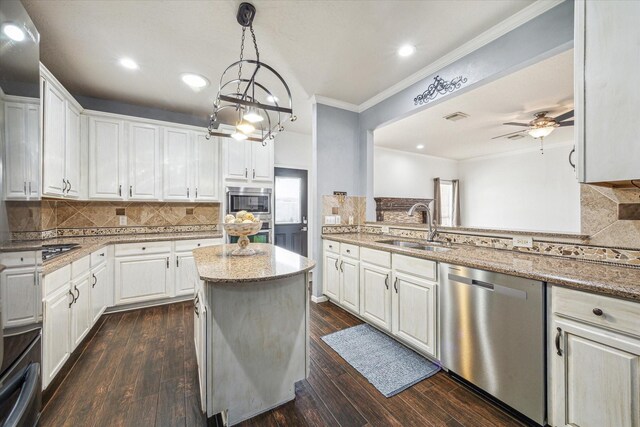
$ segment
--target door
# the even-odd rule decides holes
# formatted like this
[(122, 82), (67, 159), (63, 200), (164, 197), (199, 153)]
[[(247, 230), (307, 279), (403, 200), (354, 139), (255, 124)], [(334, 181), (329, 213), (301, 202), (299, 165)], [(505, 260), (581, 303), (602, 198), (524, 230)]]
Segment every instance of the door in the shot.
[(160, 153), (160, 145), (159, 130), (157, 126), (138, 123), (129, 123), (129, 138), (128, 142), (129, 146), (129, 181), (128, 196), (129, 200), (159, 200), (161, 196), (160, 191), (161, 186)]
[(339, 255), (325, 251), (323, 265), (324, 269), (323, 274), (324, 281), (323, 290), (324, 294), (335, 301), (340, 301), (340, 288)]
[(164, 200), (190, 200), (190, 181), (189, 177), (190, 171), (190, 132), (185, 130), (180, 129), (166, 128), (164, 134)]
[(152, 300), (161, 298), (170, 297), (171, 290), (169, 280), (170, 274), (172, 274), (169, 253), (116, 258), (115, 269), (115, 305)]
[(34, 266), (29, 267), (13, 268), (9, 268), (0, 273), (0, 295), (2, 306), (2, 321), (4, 327), (12, 327), (31, 324), (38, 322), (38, 307), (41, 297), (39, 294), (40, 289), (34, 271)]
[(307, 170), (281, 168), (275, 168), (275, 232), (274, 244), (304, 256), (308, 255), (308, 230), (307, 211), (308, 207), (307, 186)]
[(91, 280), (91, 324), (93, 324), (97, 321), (104, 311), (106, 307), (107, 294), (106, 293), (110, 288), (108, 281), (107, 267), (106, 263), (93, 270)]
[(601, 426), (634, 427), (640, 426), (640, 340), (635, 339), (568, 320), (557, 319), (552, 323), (554, 336), (558, 341), (558, 346), (553, 343), (552, 363), (553, 391), (554, 395), (553, 426), (564, 426), (597, 427)]
[(80, 111), (67, 100), (65, 103), (65, 115), (66, 119), (65, 134), (65, 172), (64, 177), (67, 184), (67, 188), (64, 195), (73, 198), (78, 198), (80, 195), (81, 177), (81, 162), (80, 119)]
[(4, 130), (6, 169), (5, 197), (8, 199), (26, 199), (28, 195), (27, 181), (28, 181), (27, 135), (26, 122), (26, 111), (27, 105), (20, 103), (12, 103), (6, 102), (4, 108), (4, 121), (5, 125)]
[(49, 83), (46, 80), (44, 85), (43, 138), (43, 194), (57, 196), (61, 196), (66, 188), (65, 173), (65, 140), (66, 136), (65, 127), (65, 114), (66, 106), (64, 96)]
[(250, 142), (244, 141), (227, 140), (225, 143), (225, 161), (226, 179), (237, 181), (248, 181), (251, 153)]
[(392, 301), (393, 309), (393, 334), (426, 354), (436, 357), (436, 284), (420, 278), (400, 273), (394, 273)]
[(391, 294), (390, 290), (391, 282), (391, 273), (390, 269), (362, 263), (360, 274), (360, 315), (371, 323), (387, 331), (391, 331)]
[(126, 153), (123, 138), (123, 121), (96, 117), (89, 117), (89, 197), (95, 199), (124, 199), (124, 191), (123, 187), (125, 178)]
[(185, 253), (180, 253), (176, 254), (176, 281), (175, 283), (176, 295), (192, 295), (194, 292), (196, 281), (200, 279), (197, 275), (196, 266), (192, 252), (187, 252)]
[(55, 293), (44, 299), (45, 320), (43, 324), (43, 386), (46, 387), (59, 371), (70, 355), (70, 314), (72, 302), (74, 298), (69, 288), (65, 286)]
[(75, 301), (71, 307), (71, 352), (78, 346), (89, 330), (91, 325), (91, 306), (90, 301), (91, 283), (89, 273), (71, 282), (72, 290), (75, 294)]
[(355, 313), (359, 313), (359, 261), (351, 259), (347, 257), (342, 257), (339, 265), (340, 271), (340, 304), (345, 308)]
[(218, 176), (220, 171), (219, 158), (219, 142), (218, 138), (213, 137), (206, 139), (207, 133), (198, 133), (195, 135), (194, 146), (195, 168), (194, 199), (197, 201), (219, 201), (219, 184)]
[(249, 142), (251, 149), (251, 180), (254, 182), (266, 182), (271, 183), (274, 179), (274, 153), (273, 149), (274, 145), (274, 141), (268, 141), (264, 144), (257, 142)]

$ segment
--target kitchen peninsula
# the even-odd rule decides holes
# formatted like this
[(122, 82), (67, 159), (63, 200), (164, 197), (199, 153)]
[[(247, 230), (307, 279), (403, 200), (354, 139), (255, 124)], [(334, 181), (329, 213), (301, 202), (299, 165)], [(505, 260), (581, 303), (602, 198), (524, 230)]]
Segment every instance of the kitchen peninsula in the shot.
[(207, 417), (222, 416), (230, 426), (296, 398), (294, 383), (306, 378), (308, 370), (308, 294), (309, 272), (315, 265), (314, 261), (273, 245), (263, 244), (251, 244), (257, 254), (253, 256), (231, 256), (237, 245), (219, 245), (193, 250), (198, 276), (195, 306), (196, 316), (194, 331), (196, 343), (202, 402)]

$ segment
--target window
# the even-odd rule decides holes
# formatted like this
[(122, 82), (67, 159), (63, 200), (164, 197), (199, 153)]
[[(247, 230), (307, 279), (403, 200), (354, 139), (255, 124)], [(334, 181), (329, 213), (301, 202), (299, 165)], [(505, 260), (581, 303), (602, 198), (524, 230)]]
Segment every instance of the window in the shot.
[(440, 203), (441, 215), (441, 221), (440, 225), (445, 226), (453, 226), (453, 214), (454, 206), (453, 189), (453, 185), (452, 181), (440, 180), (440, 191), (441, 199)]
[(297, 224), (302, 223), (301, 214), (301, 196), (302, 192), (301, 185), (302, 179), (294, 177), (287, 177), (275, 176), (275, 224)]

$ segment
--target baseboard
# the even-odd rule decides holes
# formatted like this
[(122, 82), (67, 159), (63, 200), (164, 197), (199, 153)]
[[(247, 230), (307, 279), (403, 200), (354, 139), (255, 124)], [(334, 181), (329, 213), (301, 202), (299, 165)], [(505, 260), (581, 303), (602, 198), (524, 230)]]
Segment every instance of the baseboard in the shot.
[(186, 301), (191, 300), (195, 297), (192, 295), (185, 295), (176, 297), (140, 302), (108, 307), (103, 314), (110, 314), (120, 312), (152, 307), (157, 306), (172, 304)]
[(326, 302), (328, 301), (328, 297), (324, 295), (317, 297), (313, 295), (311, 297), (311, 301), (315, 303), (319, 303)]

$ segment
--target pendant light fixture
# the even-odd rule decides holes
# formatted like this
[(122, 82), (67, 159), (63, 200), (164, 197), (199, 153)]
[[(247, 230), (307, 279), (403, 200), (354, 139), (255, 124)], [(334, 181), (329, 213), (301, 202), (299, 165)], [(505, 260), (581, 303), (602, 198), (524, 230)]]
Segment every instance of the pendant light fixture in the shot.
[[(265, 143), (270, 139), (274, 139), (276, 134), (284, 130), (283, 122), (295, 121), (297, 117), (293, 114), (291, 93), (287, 84), (275, 69), (261, 61), (255, 34), (252, 24), (256, 14), (256, 9), (251, 3), (240, 3), (237, 15), (237, 21), (242, 27), (242, 35), (239, 60), (227, 67), (220, 78), (219, 90), (215, 99), (208, 129), (210, 136), (230, 137), (237, 140), (247, 140)], [(244, 59), (245, 34), (249, 28), (255, 51), (255, 59)], [(232, 130), (222, 125), (223, 116), (227, 121), (226, 125), (233, 125)], [(280, 104), (279, 100), (286, 95), (286, 101)], [(265, 82), (276, 87), (268, 86)], [(231, 116), (232, 123), (228, 123)]]

